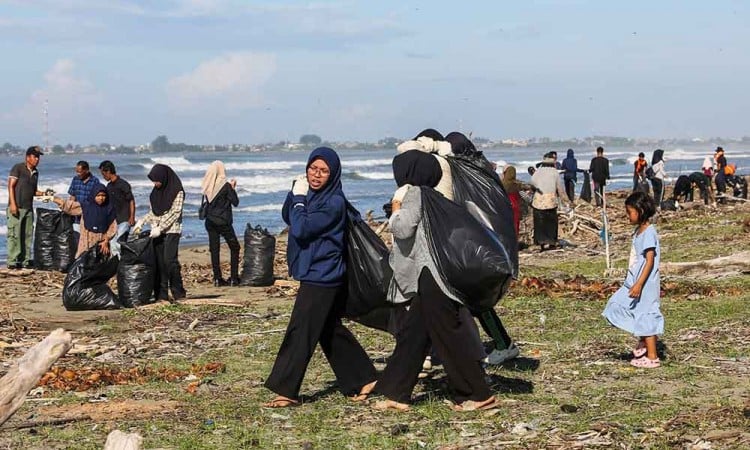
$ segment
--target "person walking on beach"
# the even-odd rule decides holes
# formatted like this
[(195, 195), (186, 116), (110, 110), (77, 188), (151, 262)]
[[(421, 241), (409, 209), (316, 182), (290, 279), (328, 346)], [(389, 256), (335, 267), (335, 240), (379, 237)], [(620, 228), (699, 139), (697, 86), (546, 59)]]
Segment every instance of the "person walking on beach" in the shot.
[(289, 272), (300, 284), (288, 325), (274, 364), (264, 386), (278, 395), (262, 406), (273, 408), (296, 406), (300, 403), (299, 393), (306, 370), (318, 342), (336, 377), (340, 391), (355, 401), (365, 400), (375, 386), (376, 372), (370, 359), (355, 337), (340, 321), (346, 296), (346, 260), (345, 255), (346, 199), (342, 189), (340, 159), (335, 151), (325, 146), (311, 151), (306, 166), (306, 174), (296, 178), (282, 208), (282, 218), (289, 226), (287, 257)]
[(393, 236), (393, 246), (390, 262), (394, 275), (390, 301), (396, 303), (402, 322), (397, 338), (395, 349), (376, 386), (377, 391), (387, 398), (374, 404), (376, 409), (409, 410), (412, 391), (417, 382), (423, 360), (431, 346), (441, 357), (455, 401), (454, 411), (489, 409), (497, 406), (497, 401), (486, 382), (480, 360), (484, 356), (480, 348), (473, 352), (475, 338), (465, 320), (471, 320), (470, 315), (460, 312), (465, 308), (445, 284), (430, 253), (423, 221), (421, 189), (435, 189), (442, 175), (439, 164), (433, 156), (419, 151), (406, 151), (393, 158), (394, 179), (399, 187), (392, 198), (392, 215), (389, 221)]
[[(477, 151), (473, 143), (462, 133), (454, 132), (450, 133), (445, 137), (437, 130), (429, 128), (422, 131), (412, 140), (404, 142), (398, 145), (397, 152), (401, 154), (416, 151), (428, 154), (436, 160), (440, 167), (439, 180), (434, 189), (449, 200), (454, 200), (454, 194), (451, 168), (446, 157), (458, 155), (476, 158), (481, 165), (487, 168), (488, 172), (494, 173), (494, 169), (489, 168), (490, 164), (483, 155)], [(477, 353), (481, 354), (480, 359), (485, 357), (484, 351), (477, 327), (473, 320), (469, 322), (470, 315), (466, 309), (466, 317), (463, 323), (467, 325), (470, 333), (476, 338), (472, 347), (477, 349)], [(438, 361), (440, 357), (434, 347), (425, 358), (423, 364), (423, 370), (430, 370), (433, 366), (433, 361)], [(393, 314), (393, 323), (401, 323), (400, 317), (404, 315), (397, 309)], [(447, 140), (449, 135), (451, 140)]]
[(119, 248), (118, 239), (127, 232), (135, 225), (135, 213), (136, 207), (131, 185), (125, 180), (117, 174), (115, 165), (112, 161), (106, 160), (99, 163), (99, 169), (103, 179), (108, 182), (106, 183), (108, 198), (116, 212), (117, 232), (115, 238), (111, 241), (113, 254), (119, 255)]
[(644, 192), (631, 193), (625, 202), (626, 215), (631, 224), (636, 226), (631, 247), (629, 266), (623, 286), (610, 298), (602, 314), (612, 325), (636, 336), (639, 340), (632, 352), (633, 357), (629, 363), (633, 366), (643, 368), (656, 368), (660, 366), (660, 360), (657, 353), (657, 336), (664, 333), (664, 319), (660, 310), (660, 278), (659, 267), (661, 255), (659, 240), (655, 227), (649, 222), (657, 210), (654, 200)]
[(714, 157), (715, 173), (715, 182), (719, 198), (719, 203), (726, 203), (726, 199), (724, 197), (726, 190), (726, 178), (725, 169), (727, 165), (727, 160), (724, 154), (724, 149), (720, 146), (716, 148)]
[[(206, 203), (205, 210), (205, 227), (208, 234), (214, 283), (215, 287), (226, 286), (239, 286), (239, 259), (240, 245), (233, 227), (233, 219), (232, 208), (239, 205), (239, 199), (235, 190), (236, 186), (236, 180), (226, 180), (225, 167), (222, 161), (217, 160), (210, 164), (202, 181), (202, 192)], [(224, 238), (230, 250), (230, 277), (228, 281), (223, 278), (220, 262), (220, 236)]]
[(116, 238), (118, 227), (116, 220), (116, 212), (108, 195), (107, 188), (101, 184), (97, 184), (92, 187), (90, 197), (78, 200), (70, 198), (65, 200), (56, 196), (53, 200), (61, 209), (63, 213), (73, 216), (80, 216), (80, 235), (77, 246), (76, 259), (95, 245), (99, 245), (102, 254), (107, 255), (111, 253), (111, 246), (110, 241)]
[(596, 156), (591, 161), (589, 169), (594, 185), (594, 194), (597, 206), (601, 207), (604, 203), (604, 188), (608, 179), (610, 179), (609, 164), (609, 160), (603, 156), (604, 152), (603, 146), (596, 149)]
[(660, 209), (663, 200), (664, 188), (664, 180), (668, 177), (665, 169), (663, 156), (665, 152), (661, 149), (656, 149), (653, 154), (651, 164), (651, 168), (653, 171), (653, 175), (651, 178), (651, 183), (653, 188), (655, 203), (656, 201), (657, 210)]
[(638, 157), (634, 163), (633, 183), (633, 187), (632, 192), (635, 192), (639, 190), (643, 191), (643, 186), (645, 186), (645, 192), (648, 193), (649, 191), (648, 186), (648, 182), (646, 176), (646, 168), (648, 167), (648, 163), (645, 158), (645, 154), (643, 152), (639, 152)]
[(43, 154), (40, 147), (32, 146), (27, 149), (25, 156), (25, 161), (14, 165), (9, 172), (8, 185), (8, 207), (6, 212), (7, 224), (7, 250), (8, 254), (7, 265), (8, 269), (32, 268), (32, 241), (34, 221), (33, 200), (35, 196), (43, 195), (44, 193), (38, 190), (38, 178), (39, 174), (37, 168), (40, 158)]
[(565, 192), (557, 171), (554, 167), (555, 161), (551, 158), (545, 157), (531, 179), (531, 183), (536, 189), (532, 202), (534, 225), (534, 243), (540, 245), (541, 251), (558, 248), (558, 224), (557, 211), (560, 200), (565, 197)]
[(155, 285), (155, 292), (157, 300), (169, 301), (168, 294), (171, 290), (172, 297), (175, 302), (186, 297), (186, 292), (182, 282), (181, 267), (178, 257), (179, 244), (182, 228), (183, 209), (185, 194), (180, 178), (170, 167), (162, 164), (155, 164), (147, 176), (155, 184), (150, 195), (150, 208), (148, 213), (135, 224), (133, 231), (135, 235), (140, 234), (142, 228), (146, 223), (151, 226), (150, 236), (153, 242), (157, 265)]
[[(512, 341), (497, 312), (493, 308), (479, 313), (474, 313), (486, 334), (493, 339), (493, 350), (482, 360), (488, 364), (497, 365), (518, 357), (520, 353), (518, 346)], [(461, 155), (471, 159), (480, 166), (485, 168), (486, 173), (490, 175), (493, 181), (502, 186), (503, 182), (499, 177), (491, 164), (481, 152), (477, 150), (471, 140), (462, 133), (453, 131), (444, 138), (451, 144), (451, 150), (454, 155)], [(514, 216), (514, 245), (517, 245), (518, 233), (518, 224), (515, 220), (515, 211), (510, 192), (506, 189)], [(520, 221), (520, 196), (515, 184), (508, 182), (509, 186), (514, 190)], [(515, 167), (512, 172), (515, 179)]]
[(577, 180), (577, 172), (583, 172), (583, 170), (578, 168), (573, 149), (568, 149), (566, 158), (563, 160), (562, 164), (564, 185), (567, 196), (571, 203), (575, 201), (575, 187)]

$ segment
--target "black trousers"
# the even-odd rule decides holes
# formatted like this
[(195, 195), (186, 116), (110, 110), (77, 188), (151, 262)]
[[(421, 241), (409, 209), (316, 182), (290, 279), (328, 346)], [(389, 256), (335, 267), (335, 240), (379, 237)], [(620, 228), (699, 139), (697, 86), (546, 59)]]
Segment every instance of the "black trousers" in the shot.
[(155, 295), (158, 300), (164, 300), (168, 299), (168, 292), (171, 292), (174, 299), (184, 298), (186, 295), (181, 274), (181, 266), (178, 259), (178, 254), (180, 234), (174, 233), (168, 233), (155, 238), (153, 242), (157, 265), (155, 284)]
[(565, 178), (564, 181), (565, 189), (567, 196), (571, 202), (574, 202), (575, 198), (575, 188), (576, 182), (574, 179), (570, 178)]
[(603, 182), (599, 183), (601, 182), (594, 181), (594, 193), (596, 204), (596, 206), (600, 206), (599, 207), (603, 206), (604, 196), (604, 189), (605, 183)]
[(654, 198), (656, 202), (657, 207), (660, 207), (660, 205), (663, 200), (663, 180), (656, 178), (652, 178), (651, 181), (654, 193)]
[(235, 280), (239, 280), (239, 259), (240, 245), (232, 226), (228, 224), (216, 224), (208, 218), (205, 222), (205, 227), (208, 233), (210, 254), (214, 280), (222, 279), (222, 272), (220, 262), (220, 236), (224, 239), (228, 246), (230, 251), (230, 277)]
[[(459, 311), (463, 306), (453, 301), (442, 292), (428, 270), (423, 270), (419, 280), (418, 295), (411, 300), (409, 309), (405, 313), (397, 337), (396, 347), (376, 386), (376, 390), (390, 399), (402, 403), (408, 403), (422, 367), (422, 363), (430, 348), (430, 344), (443, 359), (443, 364), (454, 399), (458, 403), (468, 400), (482, 401), (490, 397), (492, 393), (484, 378), (484, 373), (479, 360), (473, 352), (467, 350), (473, 347), (474, 340), (465, 324), (461, 322)], [(398, 306), (405, 310), (406, 306)]]
[(271, 372), (264, 385), (277, 394), (293, 399), (298, 397), (304, 375), (317, 344), (319, 343), (335, 375), (341, 392), (345, 395), (356, 395), (362, 387), (376, 379), (376, 371), (369, 357), (354, 336), (340, 321), (346, 294), (346, 287), (322, 287), (302, 282), (300, 286), (285, 335)]
[(493, 339), (495, 345), (495, 349), (502, 350), (509, 348), (512, 343), (512, 341), (500, 318), (497, 314), (494, 309), (491, 309), (476, 315), (485, 333)]

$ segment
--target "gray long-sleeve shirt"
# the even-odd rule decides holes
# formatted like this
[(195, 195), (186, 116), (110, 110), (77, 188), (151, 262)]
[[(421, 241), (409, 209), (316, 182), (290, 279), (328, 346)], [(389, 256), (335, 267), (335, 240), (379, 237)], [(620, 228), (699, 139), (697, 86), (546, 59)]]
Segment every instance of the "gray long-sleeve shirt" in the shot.
[(422, 218), (421, 188), (413, 186), (408, 189), (403, 199), (401, 208), (390, 217), (390, 226), (393, 236), (393, 247), (389, 258), (389, 262), (394, 274), (393, 280), (389, 293), (389, 301), (396, 303), (406, 302), (417, 294), (419, 278), (423, 268), (427, 268), (442, 291), (450, 298), (462, 304), (453, 289), (446, 285), (442, 279), (431, 255)]

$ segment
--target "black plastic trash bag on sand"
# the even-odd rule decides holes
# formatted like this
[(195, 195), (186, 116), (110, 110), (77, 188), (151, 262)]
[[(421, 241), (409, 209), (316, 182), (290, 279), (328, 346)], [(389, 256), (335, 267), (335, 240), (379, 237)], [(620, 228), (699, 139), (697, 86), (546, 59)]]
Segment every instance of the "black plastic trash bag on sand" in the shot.
[(377, 315), (382, 313), (374, 311), (380, 308), (389, 307), (387, 300), (387, 294), (392, 276), (392, 271), (388, 261), (389, 251), (385, 244), (362, 218), (358, 210), (347, 202), (346, 236), (347, 288), (348, 293), (345, 308), (344, 315), (367, 325), (370, 321), (368, 317), (371, 313)]
[(447, 199), (433, 189), (422, 187), (421, 192), (423, 215), (422, 219), (431, 254), (436, 264), (441, 277), (456, 293), (466, 306), (473, 312), (481, 312), (492, 308), (507, 290), (517, 268), (510, 249), (503, 243), (498, 235), (470, 214), (466, 214), (466, 208)]
[(64, 307), (70, 311), (118, 309), (121, 307), (117, 297), (106, 283), (117, 273), (119, 258), (102, 254), (99, 245), (95, 245), (76, 259), (70, 266), (64, 282), (62, 297)]
[(584, 178), (582, 187), (581, 189), (579, 198), (584, 201), (590, 203), (592, 199), (591, 181), (589, 172), (585, 171), (583, 174)]
[(156, 260), (152, 240), (149, 236), (149, 232), (145, 232), (133, 240), (128, 241), (128, 233), (123, 234), (118, 241), (121, 249), (120, 262), (117, 272), (117, 280), (119, 299), (123, 306), (129, 308), (153, 303), (157, 300), (154, 295), (156, 268)]
[(509, 199), (497, 176), (484, 157), (457, 156), (447, 158), (451, 168), (454, 202), (465, 207), (479, 222), (494, 231), (502, 246), (507, 259), (504, 264), (505, 270), (515, 278), (518, 274), (518, 238), (515, 232), (512, 207)]
[(240, 284), (243, 286), (271, 286), (274, 282), (274, 262), (276, 238), (265, 229), (259, 226), (254, 227), (248, 222), (244, 236), (244, 253), (242, 273), (240, 277)]
[(33, 251), (35, 268), (42, 270), (54, 270), (65, 272), (73, 261), (76, 252), (75, 241), (73, 237), (73, 217), (58, 210), (42, 208), (37, 208)]

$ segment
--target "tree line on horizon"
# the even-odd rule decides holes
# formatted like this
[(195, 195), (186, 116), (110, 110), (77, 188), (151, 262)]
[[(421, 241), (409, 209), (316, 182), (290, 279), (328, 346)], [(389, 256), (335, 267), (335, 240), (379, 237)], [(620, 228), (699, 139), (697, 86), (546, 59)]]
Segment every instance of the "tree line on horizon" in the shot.
[[(115, 145), (104, 143), (82, 146), (69, 143), (64, 146), (57, 143), (46, 150), (51, 154), (82, 153), (113, 153), (124, 154), (147, 153), (174, 153), (207, 152), (258, 151), (280, 149), (306, 149), (322, 145), (336, 147), (355, 148), (362, 147), (387, 148), (394, 147), (405, 139), (390, 137), (382, 138), (375, 143), (361, 142), (333, 142), (325, 141), (317, 134), (304, 134), (295, 142), (281, 140), (276, 143), (254, 144), (206, 145), (171, 143), (166, 135), (159, 135), (148, 144), (135, 146)], [(553, 148), (579, 148), (583, 146), (614, 146), (623, 147), (645, 145), (666, 145), (670, 144), (681, 145), (689, 144), (722, 145), (738, 144), (743, 145), (750, 145), (750, 136), (734, 139), (716, 137), (698, 141), (694, 139), (667, 139), (641, 140), (633, 138), (610, 136), (594, 136), (586, 138), (555, 139), (546, 137), (530, 138), (524, 141), (530, 146), (545, 146)], [(516, 145), (481, 137), (472, 137), (472, 141), (478, 146), (485, 148), (502, 147), (512, 147)], [(6, 142), (0, 148), (0, 154), (22, 154), (27, 148)]]

